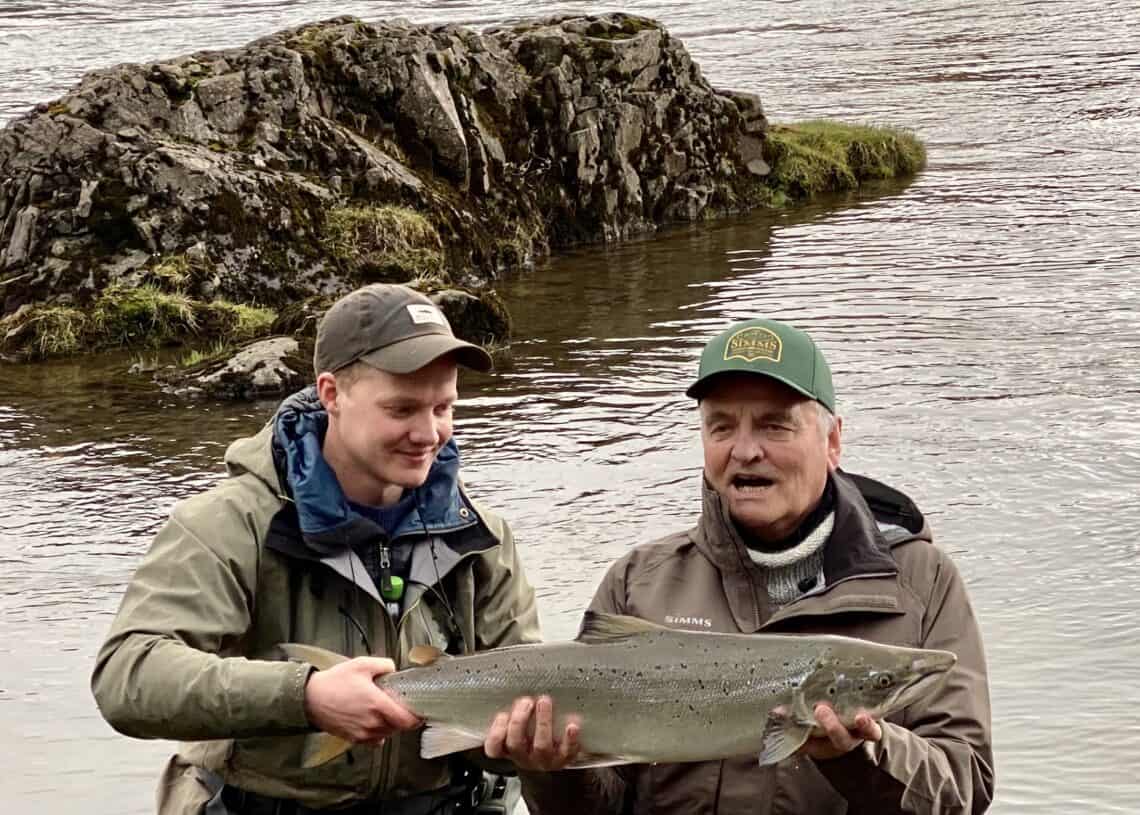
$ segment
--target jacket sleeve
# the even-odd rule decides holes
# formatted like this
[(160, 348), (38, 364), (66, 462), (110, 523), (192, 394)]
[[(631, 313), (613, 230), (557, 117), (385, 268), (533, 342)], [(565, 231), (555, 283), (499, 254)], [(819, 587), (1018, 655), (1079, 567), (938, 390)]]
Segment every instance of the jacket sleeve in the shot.
[(993, 799), (994, 777), (987, 673), (980, 632), (963, 582), (951, 559), (931, 548), (938, 560), (923, 626), (923, 647), (955, 652), (959, 660), (937, 694), (907, 709), (902, 725), (883, 721), (883, 739), (835, 760), (818, 762), (819, 769), (849, 802), (849, 813), (912, 813), (916, 815), (954, 815), (985, 812)]
[[(597, 768), (593, 769), (567, 770), (551, 773), (520, 772), (523, 796), (531, 815), (612, 815), (623, 812), (628, 787), (620, 768)], [(624, 571), (626, 562), (624, 558), (612, 566), (599, 585), (589, 610), (619, 614), (625, 611)]]
[(249, 624), (256, 583), (258, 550), (255, 533), (244, 520), (218, 524), (219, 513), (230, 514), (215, 493), (207, 493), (181, 504), (157, 535), (128, 586), (109, 633), (98, 654), (91, 687), (102, 716), (119, 732), (141, 738), (197, 740), (285, 734), (310, 729), (304, 713), (304, 687), (311, 667), (297, 663), (248, 660), (238, 655)]
[(502, 518), (494, 517), (491, 526), (501, 543), (481, 564), (484, 570), (479, 576), (475, 592), (475, 625), (476, 641), (475, 650), (479, 651), (518, 644), (542, 642), (542, 637), (534, 590), (527, 578), (509, 525)]

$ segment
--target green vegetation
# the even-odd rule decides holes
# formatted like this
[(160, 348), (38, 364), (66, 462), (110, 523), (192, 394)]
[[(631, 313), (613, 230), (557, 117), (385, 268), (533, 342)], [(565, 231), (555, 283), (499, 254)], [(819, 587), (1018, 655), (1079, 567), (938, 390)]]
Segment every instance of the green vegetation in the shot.
[(824, 120), (815, 120), (789, 125), (773, 125), (768, 129), (765, 139), (765, 158), (772, 168), (766, 182), (772, 191), (772, 204), (779, 206), (789, 200), (808, 200), (820, 193), (857, 189), (863, 181), (895, 178), (913, 174), (924, 166), (926, 158), (924, 146), (913, 134), (899, 130), (847, 124)]
[(0, 321), (0, 350), (21, 349), (30, 356), (38, 358), (71, 354), (80, 350), (87, 318), (84, 312), (71, 307), (61, 306), (24, 307)]
[(158, 345), (196, 334), (198, 328), (198, 320), (194, 301), (185, 294), (165, 292), (153, 286), (147, 285), (132, 288), (120, 285), (113, 285), (102, 292), (90, 314), (88, 332), (99, 345), (108, 346)]
[(181, 292), (168, 292), (149, 284), (133, 287), (116, 284), (105, 289), (89, 308), (35, 305), (23, 308), (0, 321), (0, 349), (36, 358), (120, 347), (155, 347), (179, 343), (206, 336), (226, 345), (268, 334), (276, 317), (272, 309), (231, 303), (224, 300), (198, 301)]
[(234, 347), (232, 343), (224, 340), (220, 340), (213, 343), (208, 349), (192, 349), (181, 357), (179, 363), (182, 368), (189, 368), (203, 365), (224, 359), (231, 355)]
[(189, 281), (192, 271), (190, 262), (186, 257), (181, 255), (164, 258), (150, 270), (150, 276), (155, 280), (157, 287), (170, 291), (181, 291)]
[(216, 300), (203, 306), (206, 310), (211, 312), (224, 323), (223, 332), (229, 341), (242, 341), (269, 334), (277, 316), (276, 310), (242, 304), (237, 304), (224, 300)]
[(385, 205), (381, 206), (343, 207), (330, 210), (326, 215), (321, 242), (328, 254), (346, 271), (366, 281), (406, 282), (413, 279), (430, 280), (441, 279), (445, 276), (441, 239), (435, 227), (421, 214), (405, 207)]

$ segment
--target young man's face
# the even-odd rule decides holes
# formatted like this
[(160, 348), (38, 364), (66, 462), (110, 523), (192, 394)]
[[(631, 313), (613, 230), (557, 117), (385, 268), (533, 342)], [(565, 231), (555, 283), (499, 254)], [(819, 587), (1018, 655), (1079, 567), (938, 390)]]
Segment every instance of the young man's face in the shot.
[(828, 472), (839, 465), (841, 424), (839, 419), (826, 435), (817, 411), (826, 410), (776, 380), (762, 376), (743, 374), (721, 376), (700, 403), (705, 477), (722, 497), (735, 521), (762, 541), (777, 541), (791, 534), (818, 503), (824, 491)]
[(323, 380), (317, 383), (321, 398), (329, 414), (329, 427), (325, 442), (326, 456), (350, 498), (366, 503), (381, 504), (398, 498), (403, 488), (416, 488), (424, 483), (437, 453), (452, 437), (453, 406), (457, 398), (457, 364), (446, 355), (411, 374), (392, 374), (361, 365), (358, 376), (345, 387)]

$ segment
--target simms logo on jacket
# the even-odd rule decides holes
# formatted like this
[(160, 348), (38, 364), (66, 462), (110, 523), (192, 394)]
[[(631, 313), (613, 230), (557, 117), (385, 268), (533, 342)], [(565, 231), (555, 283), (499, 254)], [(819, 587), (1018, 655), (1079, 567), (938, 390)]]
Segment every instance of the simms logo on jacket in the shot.
[(664, 621), (667, 625), (674, 626), (685, 626), (712, 629), (713, 625), (711, 619), (701, 617), (665, 615)]

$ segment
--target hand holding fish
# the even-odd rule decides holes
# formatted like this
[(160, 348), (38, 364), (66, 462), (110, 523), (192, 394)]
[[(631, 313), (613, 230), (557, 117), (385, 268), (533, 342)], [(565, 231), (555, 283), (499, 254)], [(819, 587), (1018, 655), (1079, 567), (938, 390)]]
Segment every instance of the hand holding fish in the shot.
[(799, 752), (814, 759), (823, 760), (837, 758), (848, 753), (865, 742), (879, 742), (882, 737), (882, 728), (868, 712), (862, 710), (855, 716), (854, 723), (850, 729), (844, 725), (832, 707), (825, 703), (815, 705), (814, 714), (819, 728), (823, 730), (823, 735), (809, 737)]
[(325, 670), (319, 670), (311, 675), (305, 689), (305, 711), (310, 723), (322, 731), (353, 743), (379, 744), (394, 732), (413, 729), (421, 725), (421, 720), (375, 684), (375, 678), (395, 671), (392, 659), (361, 657), (342, 662)]
[(579, 753), (579, 723), (575, 720), (568, 721), (561, 739), (555, 739), (553, 703), (549, 696), (540, 696), (537, 701), (527, 697), (516, 699), (509, 713), (501, 711), (494, 719), (484, 742), (484, 751), (489, 758), (508, 758), (521, 770), (542, 771), (558, 771), (573, 763)]

